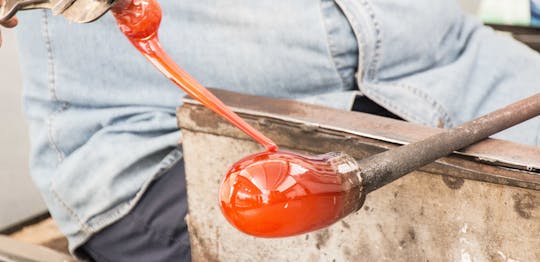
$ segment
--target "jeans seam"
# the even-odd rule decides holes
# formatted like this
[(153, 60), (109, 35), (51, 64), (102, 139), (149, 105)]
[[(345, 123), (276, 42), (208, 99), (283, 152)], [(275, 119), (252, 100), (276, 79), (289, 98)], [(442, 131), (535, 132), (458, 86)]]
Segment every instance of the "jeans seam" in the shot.
[(366, 41), (362, 35), (362, 33), (358, 31), (361, 26), (361, 24), (355, 14), (350, 7), (350, 5), (342, 3), (342, 1), (338, 0), (334, 0), (341, 9), (344, 15), (347, 19), (350, 25), (357, 42), (358, 46), (358, 60), (357, 69), (355, 73), (357, 83), (361, 83), (363, 78), (363, 73), (364, 69), (363, 66), (366, 59), (366, 52), (362, 48), (367, 47)]
[(395, 104), (389, 100), (377, 94), (373, 90), (367, 89), (365, 89), (361, 91), (363, 92), (363, 93), (368, 95), (371, 99), (377, 102), (380, 102), (380, 104), (384, 105), (385, 108), (402, 117), (410, 121), (416, 122), (418, 123), (427, 124), (426, 122), (420, 119), (415, 116), (408, 113), (408, 112), (404, 111), (399, 107)]
[(451, 127), (455, 126), (455, 124), (452, 120), (447, 110), (438, 102), (434, 99), (428, 94), (420, 89), (403, 83), (398, 83), (400, 84), (393, 84), (394, 86), (401, 87), (405, 88), (411, 91), (411, 93), (426, 101), (430, 103), (431, 105), (440, 115), (441, 120), (445, 127)]
[[(48, 76), (48, 85), (49, 97), (52, 102), (57, 103), (61, 102), (57, 96), (55, 72), (55, 64), (52, 46), (52, 42), (49, 29), (49, 19), (47, 11), (43, 9), (43, 21), (42, 36), (44, 40), (47, 53), (47, 60), (48, 68), (47, 72)], [(54, 123), (56, 116), (66, 110), (71, 105), (67, 102), (63, 101), (63, 102), (59, 109), (55, 111), (48, 116), (46, 120), (47, 132), (47, 136), (50, 147), (53, 149), (57, 156), (57, 164), (61, 163), (65, 159), (65, 154), (60, 148), (60, 147), (54, 138)]]
[(65, 153), (60, 149), (58, 144), (54, 138), (54, 122), (58, 114), (64, 111), (69, 107), (69, 103), (65, 102), (64, 102), (60, 108), (52, 113), (48, 116), (46, 121), (47, 129), (47, 134), (48, 140), (50, 145), (56, 153), (57, 155), (57, 164), (61, 163), (64, 159), (65, 157)]
[(366, 74), (369, 79), (376, 81), (376, 74), (379, 61), (382, 54), (381, 47), (382, 49), (382, 42), (383, 40), (381, 34), (381, 30), (380, 25), (375, 15), (372, 5), (367, 0), (363, 0), (361, 3), (364, 7), (369, 17), (375, 32), (375, 45), (373, 55), (369, 64)]
[(82, 222), (82, 220), (76, 212), (66, 203), (65, 202), (53, 188), (53, 185), (51, 185), (51, 187), (49, 189), (55, 199), (68, 211), (70, 215), (74, 217), (77, 221), (82, 230), (86, 233), (91, 233), (92, 231), (88, 226), (88, 225)]
[(107, 218), (101, 218), (102, 215), (96, 216), (100, 219), (93, 218), (88, 220), (88, 222), (84, 222), (74, 209), (67, 203), (63, 199), (54, 188), (54, 183), (48, 188), (54, 198), (77, 222), (80, 227), (82, 232), (88, 236), (98, 231), (104, 227), (111, 224), (125, 216), (135, 207), (135, 203), (140, 200), (150, 184), (158, 177), (172, 168), (173, 165), (183, 157), (183, 155), (180, 149), (176, 148), (169, 153), (160, 163), (163, 165), (153, 174), (152, 178), (147, 180), (137, 192), (133, 198), (112, 208), (107, 214)]
[[(330, 33), (326, 18), (323, 11), (323, 7), (322, 4), (324, 0), (320, 0), (319, 3), (319, 9), (321, 21), (323, 27), (325, 31), (326, 43), (329, 56), (335, 71), (339, 77), (341, 81), (341, 86), (343, 89), (346, 85), (345, 77), (339, 69), (341, 65), (339, 63), (335, 58), (336, 52), (337, 54), (334, 42), (331, 40)], [(332, 1), (334, 0), (329, 0)]]
[[(454, 122), (444, 107), (434, 99), (429, 96), (428, 94), (417, 88), (403, 83), (393, 84), (395, 83), (387, 83), (386, 85), (400, 88), (398, 87), (404, 88), (410, 91), (411, 93), (425, 101), (429, 102), (432, 107), (438, 112), (439, 116), (445, 127), (454, 127)], [(409, 119), (419, 123), (430, 125), (430, 123), (422, 120), (419, 118), (404, 111), (397, 105), (381, 96), (377, 95), (373, 90), (369, 89), (367, 90), (363, 90), (364, 93), (371, 95), (374, 99), (372, 100), (378, 100), (392, 111), (398, 115), (400, 115), (407, 119)]]
[[(151, 183), (160, 177), (165, 173), (171, 169), (175, 164), (183, 158), (183, 154), (181, 153), (180, 149), (176, 148), (169, 153), (166, 157), (161, 160), (160, 165), (163, 165), (153, 174), (152, 178), (147, 180), (136, 193), (134, 197), (122, 203), (111, 209), (112, 213), (105, 213), (106, 217), (101, 219), (102, 214), (96, 218), (89, 219), (87, 223), (87, 228), (98, 229), (111, 224), (111, 219), (115, 221), (122, 217), (123, 217), (134, 209), (136, 205), (141, 199), (144, 194), (147, 190)], [(96, 231), (94, 230), (89, 232)]]

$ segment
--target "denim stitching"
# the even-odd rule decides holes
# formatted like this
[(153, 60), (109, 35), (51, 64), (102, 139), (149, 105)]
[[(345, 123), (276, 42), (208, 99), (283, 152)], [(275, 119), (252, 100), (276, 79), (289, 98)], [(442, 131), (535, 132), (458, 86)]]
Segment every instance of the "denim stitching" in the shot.
[(47, 134), (48, 140), (50, 145), (56, 153), (57, 155), (57, 162), (58, 164), (64, 160), (65, 156), (64, 152), (60, 149), (54, 138), (54, 121), (57, 115), (62, 112), (66, 110), (69, 106), (69, 104), (70, 103), (64, 102), (61, 107), (57, 110), (50, 114), (46, 121), (47, 125), (47, 130), (48, 130)]
[(103, 217), (103, 215), (90, 219), (87, 226), (94, 229), (97, 228), (101, 228), (105, 225), (106, 226), (112, 223), (118, 219), (125, 216), (129, 212), (131, 211), (142, 197), (151, 183), (156, 179), (160, 177), (169, 170), (179, 161), (183, 158), (183, 154), (179, 148), (173, 150), (162, 159), (160, 163), (160, 167), (154, 175), (143, 184), (140, 190), (138, 190), (133, 198), (122, 203), (118, 205), (119, 207), (112, 212), (108, 213), (106, 217)]
[(319, 2), (319, 8), (321, 20), (322, 25), (325, 31), (325, 32), (327, 47), (329, 53), (330, 59), (333, 65), (334, 69), (340, 78), (341, 82), (341, 89), (345, 88), (346, 84), (345, 77), (339, 69), (341, 66), (338, 62), (335, 57), (337, 53), (334, 42), (331, 40), (330, 33), (326, 18), (323, 11), (323, 8), (322, 3), (326, 0), (322, 0), (320, 1)]
[[(48, 89), (50, 98), (54, 103), (62, 102), (57, 98), (54, 60), (51, 37), (50, 38), (48, 15), (46, 10), (43, 10), (43, 28), (42, 33), (47, 51), (48, 65)], [(54, 138), (54, 121), (56, 116), (67, 109), (71, 105), (67, 102), (63, 102), (61, 107), (48, 116), (47, 121), (46, 119), (48, 141), (51, 147), (57, 154), (58, 164), (63, 161), (65, 154), (60, 149)], [(66, 204), (53, 188), (54, 183), (51, 183), (49, 190), (57, 201), (68, 211), (70, 215), (76, 218), (83, 231), (88, 231), (88, 228), (82, 221), (75, 211)]]
[(52, 51), (52, 45), (50, 36), (49, 31), (49, 27), (48, 16), (47, 11), (43, 10), (43, 29), (42, 33), (47, 51), (48, 72), (48, 87), (49, 95), (50, 99), (56, 102), (58, 99), (55, 88), (56, 81), (55, 76), (54, 59)]
[(408, 113), (408, 112), (404, 111), (398, 106), (391, 101), (377, 94), (375, 90), (362, 88), (362, 92), (370, 97), (370, 99), (374, 100), (374, 101), (384, 105), (385, 108), (402, 117), (410, 121), (423, 124), (428, 125), (428, 123), (420, 119), (415, 116)]
[(366, 0), (361, 2), (367, 12), (370, 19), (373, 27), (375, 31), (375, 43), (374, 52), (367, 70), (367, 74), (368, 78), (373, 80), (377, 83), (376, 74), (378, 64), (381, 54), (382, 42), (381, 31), (379, 23), (376, 18), (375, 13), (370, 3)]
[[(162, 166), (161, 166), (152, 178), (145, 182), (140, 190), (136, 193), (135, 197), (123, 203), (121, 207), (114, 210), (114, 214), (111, 213), (109, 217), (114, 219), (125, 214), (134, 208), (136, 202), (138, 202), (148, 187), (155, 179), (155, 178), (159, 177), (169, 170), (175, 163), (183, 157), (183, 155), (179, 149), (175, 149), (164, 158), (161, 162)], [(96, 232), (98, 230), (95, 230), (96, 226), (99, 228), (101, 223), (96, 223), (95, 220), (89, 221), (89, 224), (83, 222), (83, 221), (78, 215), (60, 196), (54, 189), (54, 184), (50, 186), (49, 190), (53, 195), (56, 200), (75, 218), (81, 227), (82, 231), (88, 234)], [(95, 223), (94, 225), (90, 225), (91, 223)]]
[(84, 223), (83, 223), (81, 218), (78, 215), (72, 208), (68, 206), (68, 204), (63, 201), (63, 200), (53, 188), (53, 184), (52, 183), (49, 189), (55, 199), (67, 210), (68, 210), (69, 214), (73, 216), (77, 221), (79, 224), (79, 225), (83, 231), (84, 232), (88, 233), (92, 232), (90, 228)]
[(399, 84), (390, 84), (398, 87), (402, 87), (407, 89), (417, 96), (430, 103), (433, 108), (439, 113), (442, 120), (446, 127), (451, 127), (455, 126), (455, 123), (454, 123), (449, 115), (447, 110), (439, 103), (425, 92), (415, 87), (401, 83), (397, 83)]
[(361, 23), (357, 20), (356, 13), (351, 10), (350, 5), (341, 3), (339, 0), (335, 0), (336, 4), (341, 8), (349, 23), (350, 24), (357, 41), (358, 45), (358, 65), (356, 73), (357, 82), (359, 83), (362, 81), (363, 73), (363, 66), (366, 60), (365, 54), (368, 53), (361, 49), (367, 45), (361, 31), (358, 30), (361, 28)]
[[(431, 98), (428, 94), (419, 89), (412, 86), (401, 83), (385, 83), (389, 86), (405, 88), (406, 89), (416, 96), (430, 103), (433, 108), (438, 112), (441, 119), (445, 127), (452, 127), (456, 125), (449, 115), (446, 109), (439, 103), (435, 99)], [(383, 104), (390, 109), (395, 111), (399, 115), (401, 115), (405, 118), (410, 119), (416, 122), (425, 124), (430, 125), (431, 123), (423, 121), (417, 117), (410, 114), (404, 111), (398, 106), (391, 101), (384, 98), (384, 97), (377, 95), (375, 89), (365, 89), (361, 91), (372, 96), (373, 96), (374, 100), (379, 100)]]
[[(48, 15), (46, 10), (43, 10), (43, 21), (42, 36), (44, 40), (47, 52), (48, 66), (48, 86), (49, 96), (52, 101), (56, 103), (60, 102), (57, 95), (56, 90), (56, 84), (54, 60), (51, 37), (50, 38)], [(54, 138), (54, 121), (57, 115), (66, 110), (70, 106), (68, 102), (63, 102), (62, 106), (51, 114), (48, 117), (46, 121), (47, 131), (47, 135), (49, 143), (52, 149), (56, 152), (57, 156), (57, 160), (58, 164), (64, 160), (65, 155), (62, 151), (59, 146), (56, 142)]]

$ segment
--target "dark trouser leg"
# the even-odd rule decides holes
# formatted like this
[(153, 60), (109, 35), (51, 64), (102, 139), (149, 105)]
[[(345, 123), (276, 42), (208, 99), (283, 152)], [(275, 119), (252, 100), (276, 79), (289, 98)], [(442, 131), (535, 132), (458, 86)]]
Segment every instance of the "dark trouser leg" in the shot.
[(187, 199), (183, 159), (171, 169), (157, 180), (152, 183), (137, 205), (128, 215), (92, 237), (85, 245), (79, 248), (78, 252), (96, 261), (143, 261), (147, 262), (156, 261), (191, 261), (189, 238), (186, 224), (184, 220), (187, 210)]
[(394, 114), (365, 96), (357, 96), (355, 99), (352, 109), (352, 111), (361, 112), (387, 117), (393, 118), (396, 119), (401, 119), (400, 117)]

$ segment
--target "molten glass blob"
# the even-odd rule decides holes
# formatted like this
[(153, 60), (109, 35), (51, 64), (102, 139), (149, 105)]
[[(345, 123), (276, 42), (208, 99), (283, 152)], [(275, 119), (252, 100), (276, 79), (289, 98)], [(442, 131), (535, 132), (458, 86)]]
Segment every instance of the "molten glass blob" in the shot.
[(157, 33), (161, 22), (162, 14), (159, 4), (154, 0), (121, 0), (112, 8), (112, 12), (117, 21), (117, 23), (120, 29), (130, 41), (136, 40), (136, 41), (148, 39), (154, 37)]
[(276, 152), (265, 152), (253, 155), (241, 160), (232, 166), (224, 178), (220, 188), (219, 199), (222, 212), (228, 221), (239, 230), (250, 235), (261, 237), (284, 237), (296, 235), (319, 229), (330, 225), (356, 210), (361, 206), (363, 199), (357, 175), (358, 167), (354, 159), (344, 153), (331, 153), (313, 157), (300, 155), (288, 152), (280, 151)]
[(162, 15), (160, 6), (156, 0), (123, 0), (116, 4), (112, 10), (120, 29), (137, 49), (161, 72), (189, 95), (200, 102), (205, 106), (224, 118), (261, 144), (269, 151), (276, 151), (277, 147), (274, 142), (248, 124), (236, 114), (229, 109), (226, 105), (195, 79), (192, 77), (172, 60), (163, 49), (160, 44), (157, 32), (159, 28)]

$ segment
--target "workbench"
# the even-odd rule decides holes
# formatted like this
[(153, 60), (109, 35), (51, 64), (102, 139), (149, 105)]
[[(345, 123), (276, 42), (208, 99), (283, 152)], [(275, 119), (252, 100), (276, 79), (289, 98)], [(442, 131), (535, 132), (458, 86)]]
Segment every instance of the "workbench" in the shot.
[[(183, 134), (181, 144), (184, 153), (189, 206), (187, 219), (194, 261), (513, 261), (540, 261), (540, 148), (496, 139), (489, 139), (430, 164), (368, 195), (363, 208), (328, 228), (294, 237), (274, 239), (257, 238), (243, 234), (231, 226), (222, 215), (218, 203), (218, 191), (221, 177), (233, 163), (248, 155), (264, 150), (240, 131), (192, 99), (186, 98), (176, 114)], [(401, 121), (357, 112), (344, 111), (292, 101), (245, 95), (214, 89), (215, 94), (251, 124), (275, 141), (283, 149), (304, 153), (317, 154), (333, 151), (343, 151), (358, 159), (427, 137), (442, 130)]]

